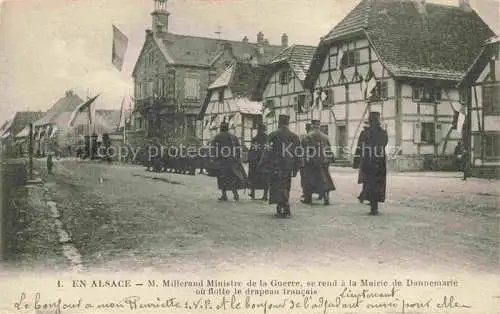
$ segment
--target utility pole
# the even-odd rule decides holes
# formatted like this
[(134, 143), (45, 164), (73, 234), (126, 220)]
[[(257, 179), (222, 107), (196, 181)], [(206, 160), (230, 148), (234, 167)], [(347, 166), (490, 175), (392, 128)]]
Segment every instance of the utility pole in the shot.
[(28, 163), (29, 177), (31, 179), (33, 179), (33, 123), (29, 123), (29, 128), (28, 147), (28, 155), (29, 159)]
[(470, 173), (472, 162), (472, 104), (472, 99), (471, 90), (470, 86), (465, 89), (466, 105), (466, 110), (465, 133), (465, 144), (466, 152), (464, 168), (464, 173), (463, 180), (467, 180), (468, 177), (470, 177)]

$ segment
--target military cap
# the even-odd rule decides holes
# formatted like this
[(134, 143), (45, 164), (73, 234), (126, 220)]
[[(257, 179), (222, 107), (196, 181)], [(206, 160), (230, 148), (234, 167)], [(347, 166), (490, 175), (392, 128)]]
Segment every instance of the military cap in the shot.
[(291, 116), (285, 115), (279, 115), (278, 123), (281, 125), (289, 125), (290, 117)]
[(369, 118), (368, 120), (369, 124), (380, 124), (380, 112), (375, 112), (373, 111), (369, 113)]

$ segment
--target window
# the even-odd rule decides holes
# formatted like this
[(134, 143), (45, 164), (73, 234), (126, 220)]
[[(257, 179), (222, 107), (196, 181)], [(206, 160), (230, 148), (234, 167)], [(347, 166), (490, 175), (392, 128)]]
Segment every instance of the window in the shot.
[(156, 93), (159, 97), (163, 97), (165, 94), (165, 92), (164, 88), (165, 82), (164, 78), (159, 78), (157, 82), (157, 89)]
[(169, 99), (171, 101), (175, 100), (175, 74), (176, 74), (175, 70), (172, 69), (168, 71), (167, 90), (167, 99)]
[(152, 97), (153, 95), (154, 82), (153, 81), (149, 81), (147, 84), (147, 90), (146, 94), (148, 94), (145, 96), (149, 97)]
[(343, 55), (340, 63), (343, 68), (352, 67), (360, 63), (360, 54), (359, 50), (349, 50)]
[(484, 151), (485, 157), (490, 158), (499, 158), (500, 156), (500, 133), (486, 133), (484, 136)]
[(325, 134), (328, 135), (329, 128), (328, 125), (320, 125), (320, 131)]
[(265, 107), (269, 109), (273, 109), (274, 107), (274, 99), (267, 99), (265, 102)]
[(431, 122), (429, 123), (421, 123), (421, 142), (427, 144), (434, 144), (435, 142), (435, 124)]
[(262, 115), (256, 115), (258, 116), (254, 116), (253, 121), (252, 129), (253, 127), (253, 129), (257, 129), (260, 124), (263, 124), (263, 119)]
[(291, 81), (292, 75), (291, 71), (281, 71), (279, 75), (279, 81), (281, 85), (286, 85)]
[(441, 99), (441, 90), (440, 88), (430, 87), (414, 86), (413, 89), (413, 100), (419, 102), (439, 102)]
[(200, 84), (199, 79), (186, 77), (184, 80), (184, 88), (185, 98), (188, 99), (194, 100), (198, 100), (200, 96)]
[(330, 88), (326, 88), (328, 89), (323, 90), (324, 95), (325, 95), (323, 99), (322, 106), (323, 109), (329, 108), (333, 103), (333, 90)]
[(297, 106), (296, 111), (299, 113), (303, 113), (305, 111), (306, 99), (306, 95), (302, 94), (297, 96)]
[(386, 81), (377, 81), (376, 85), (372, 92), (370, 99), (370, 100), (374, 101), (379, 100), (386, 100), (388, 97), (388, 82)]
[(220, 90), (218, 93), (218, 102), (222, 103), (224, 100), (224, 90)]
[(500, 85), (491, 85), (487, 86), (482, 86), (482, 101), (485, 115), (500, 115)]

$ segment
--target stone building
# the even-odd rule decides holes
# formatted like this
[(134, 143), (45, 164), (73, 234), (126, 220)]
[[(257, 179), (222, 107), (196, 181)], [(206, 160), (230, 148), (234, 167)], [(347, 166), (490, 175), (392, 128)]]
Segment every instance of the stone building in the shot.
[(313, 97), (312, 115), (326, 125), (331, 142), (336, 144), (338, 155), (350, 159), (363, 124), (370, 111), (379, 111), (389, 137), (389, 154), (397, 154), (398, 158), (391, 161), (389, 166), (399, 169), (422, 169), (425, 158), (440, 155), (445, 147), (444, 154), (451, 154), (461, 135), (458, 131), (451, 132), (455, 103), (464, 103), (456, 86), (480, 52), (483, 42), (492, 36), (493, 32), (465, 0), (460, 0), (458, 6), (429, 3), (419, 0), (392, 1), (388, 0), (363, 0), (321, 39), (305, 82)]
[[(182, 137), (193, 136), (201, 137), (201, 131), (196, 131), (197, 118), (209, 86), (221, 72), (235, 60), (245, 59), (257, 64), (265, 64), (284, 48), (280, 45), (271, 45), (261, 31), (257, 35), (257, 42), (252, 42), (246, 37), (241, 41), (235, 41), (213, 38), (174, 34), (169, 28), (170, 13), (167, 11), (166, 2), (155, 0), (155, 7), (152, 13), (152, 28), (147, 30), (143, 46), (133, 71), (134, 89), (135, 94), (133, 120), (134, 129), (129, 132), (129, 141), (142, 142), (145, 138), (156, 137), (165, 139), (172, 136)], [(286, 40), (281, 44), (287, 44)]]

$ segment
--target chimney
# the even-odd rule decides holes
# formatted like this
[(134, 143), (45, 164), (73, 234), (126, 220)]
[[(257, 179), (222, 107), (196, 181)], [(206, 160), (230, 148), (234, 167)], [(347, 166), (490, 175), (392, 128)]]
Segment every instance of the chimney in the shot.
[(413, 0), (414, 5), (419, 13), (421, 14), (425, 14), (426, 12), (426, 5), (425, 0)]
[(242, 41), (246, 43), (248, 43), (249, 40), (247, 36), (244, 36), (244, 37)]
[(469, 0), (459, 0), (459, 8), (466, 12), (471, 12), (473, 11), (471, 6), (470, 5)]
[(71, 90), (69, 90), (65, 92), (65, 96), (68, 97), (73, 96), (73, 91)]
[(269, 45), (269, 41), (266, 37), (266, 39), (264, 39), (264, 43), (265, 45)]
[(281, 43), (282, 47), (286, 48), (287, 46), (288, 48), (288, 37), (286, 33), (284, 33), (281, 38)]
[(264, 35), (262, 31), (260, 31), (257, 35), (257, 42), (258, 44), (262, 44), (264, 40)]

